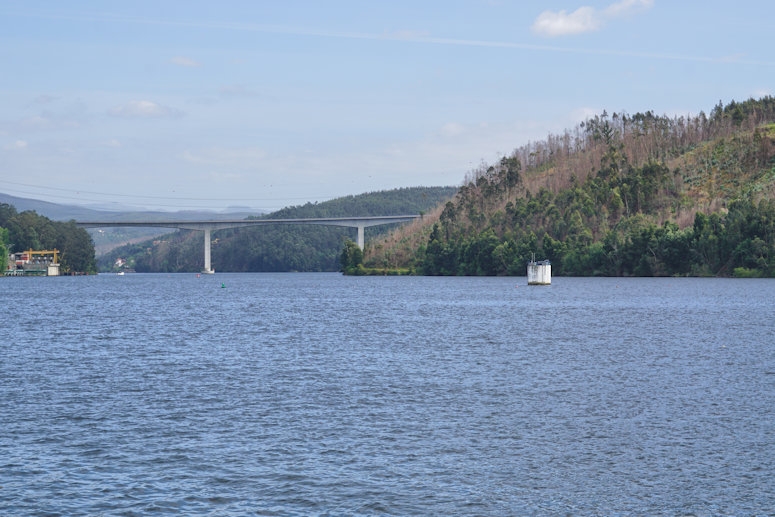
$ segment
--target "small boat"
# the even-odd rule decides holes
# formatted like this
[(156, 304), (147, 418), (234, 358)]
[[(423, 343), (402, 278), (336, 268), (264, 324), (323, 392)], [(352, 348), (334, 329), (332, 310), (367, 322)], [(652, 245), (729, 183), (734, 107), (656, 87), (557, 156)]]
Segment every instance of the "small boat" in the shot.
[(125, 273), (124, 271), (121, 271), (117, 273), (118, 276), (122, 276), (126, 274)]

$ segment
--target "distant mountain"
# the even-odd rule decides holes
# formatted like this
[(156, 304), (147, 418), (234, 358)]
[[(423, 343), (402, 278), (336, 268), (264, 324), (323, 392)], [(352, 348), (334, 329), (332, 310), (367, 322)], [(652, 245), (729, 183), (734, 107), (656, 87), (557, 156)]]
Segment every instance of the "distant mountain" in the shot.
[(58, 204), (34, 199), (22, 198), (2, 193), (0, 193), (0, 203), (8, 204), (14, 206), (18, 212), (28, 211), (32, 211), (56, 221), (68, 221), (72, 219), (84, 219), (97, 218), (101, 217), (102, 212), (80, 206)]
[(19, 212), (31, 210), (52, 220), (65, 221), (73, 220), (95, 221), (166, 220), (238, 219), (265, 214), (264, 211), (251, 209), (247, 207), (231, 207), (224, 211), (193, 210), (169, 211), (152, 211), (117, 205), (92, 205), (88, 206), (59, 204), (34, 199), (22, 198), (6, 194), (0, 192), (0, 203), (13, 205)]

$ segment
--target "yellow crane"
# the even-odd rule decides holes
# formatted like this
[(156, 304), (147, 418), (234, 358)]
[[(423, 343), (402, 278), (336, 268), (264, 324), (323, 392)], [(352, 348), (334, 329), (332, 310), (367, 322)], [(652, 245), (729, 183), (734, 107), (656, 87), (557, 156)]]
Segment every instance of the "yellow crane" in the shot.
[(59, 252), (56, 248), (52, 250), (39, 250), (35, 251), (31, 249), (26, 252), (28, 256), (28, 260), (32, 262), (33, 255), (40, 255), (44, 256), (53, 255), (53, 260), (52, 264), (59, 264), (57, 259)]

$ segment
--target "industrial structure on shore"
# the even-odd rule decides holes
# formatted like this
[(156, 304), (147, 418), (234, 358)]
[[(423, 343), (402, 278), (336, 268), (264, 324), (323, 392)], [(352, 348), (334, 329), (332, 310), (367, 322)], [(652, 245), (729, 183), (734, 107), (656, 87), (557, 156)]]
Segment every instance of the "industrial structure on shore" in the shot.
[(21, 252), (11, 253), (8, 258), (8, 263), (6, 271), (4, 272), (5, 276), (60, 276), (60, 265), (58, 260), (59, 250), (55, 249), (51, 250), (30, 250)]

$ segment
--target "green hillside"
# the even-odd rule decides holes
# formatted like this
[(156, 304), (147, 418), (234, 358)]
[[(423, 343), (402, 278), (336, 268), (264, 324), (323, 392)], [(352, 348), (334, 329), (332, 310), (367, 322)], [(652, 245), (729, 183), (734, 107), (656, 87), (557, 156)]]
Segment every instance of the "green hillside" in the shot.
[[(345, 241), (356, 238), (356, 230), (352, 228), (327, 226), (282, 225), (227, 229), (213, 232), (211, 256), (216, 271), (230, 272), (333, 271), (339, 271), (339, 255)], [(289, 207), (258, 218), (263, 219), (320, 218), (335, 217), (396, 215), (423, 213), (452, 198), (458, 190), (454, 187), (418, 187), (391, 190), (344, 197), (325, 202)], [(101, 271), (114, 271), (116, 259), (120, 257), (127, 261), (126, 267), (139, 272), (197, 272), (203, 269), (202, 232), (181, 230), (152, 240), (117, 248), (97, 259)], [(364, 233), (367, 241), (390, 231), (395, 225), (368, 227)]]
[(366, 246), (364, 262), (368, 268), (408, 268), (421, 275), (523, 275), (531, 254), (552, 260), (555, 275), (657, 276), (668, 275), (726, 276), (775, 276), (775, 97), (716, 105), (708, 115), (673, 118), (646, 113), (603, 113), (563, 133), (519, 148), (497, 163), (474, 170), (450, 202), (425, 218), (422, 224)]
[(96, 273), (96, 268), (94, 246), (88, 233), (73, 222), (54, 221), (31, 210), (19, 211), (12, 205), (0, 203), (0, 271), (4, 272), (7, 266), (7, 254), (31, 250), (59, 250), (60, 274), (81, 274)]

